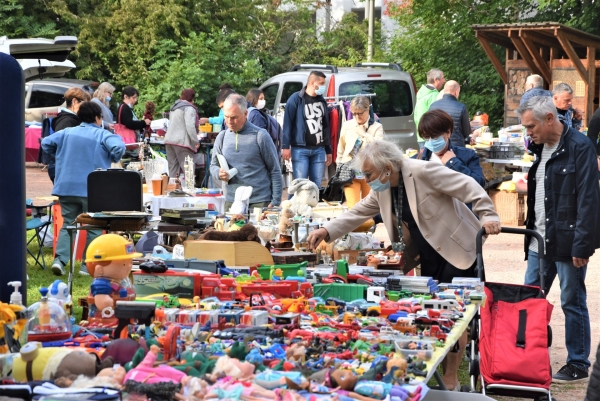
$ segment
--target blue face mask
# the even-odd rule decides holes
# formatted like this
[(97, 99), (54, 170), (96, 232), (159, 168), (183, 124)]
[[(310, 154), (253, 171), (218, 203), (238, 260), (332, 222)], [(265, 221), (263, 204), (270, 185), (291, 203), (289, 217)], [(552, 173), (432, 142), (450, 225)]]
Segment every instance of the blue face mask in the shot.
[(373, 191), (378, 192), (382, 192), (390, 188), (390, 183), (389, 178), (386, 183), (382, 183), (380, 179), (378, 177), (378, 179), (368, 182), (368, 184)]
[(110, 102), (111, 99), (113, 99), (109, 96), (108, 96), (104, 99), (108, 102)]
[(426, 141), (425, 142), (424, 146), (428, 149), (434, 153), (438, 153), (442, 151), (445, 147), (446, 145), (446, 141), (443, 135), (435, 139), (430, 139)]
[(326, 87), (325, 85), (321, 85), (323, 86), (319, 86), (319, 88), (315, 91), (317, 95), (321, 95), (321, 96), (325, 93)]

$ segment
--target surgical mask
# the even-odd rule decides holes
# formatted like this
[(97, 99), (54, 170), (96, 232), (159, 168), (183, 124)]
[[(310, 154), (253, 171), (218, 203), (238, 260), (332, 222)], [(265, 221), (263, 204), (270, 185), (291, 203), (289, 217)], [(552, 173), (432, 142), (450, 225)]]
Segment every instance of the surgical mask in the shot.
[(108, 96), (104, 99), (108, 102), (110, 102), (111, 99), (113, 99), (109, 96)]
[(378, 192), (382, 192), (390, 188), (390, 182), (389, 178), (386, 183), (382, 183), (380, 179), (378, 177), (378, 179), (368, 182), (368, 184), (373, 191)]
[(256, 108), (260, 110), (261, 110), (265, 107), (266, 103), (266, 100), (262, 99), (263, 100), (258, 100), (257, 103)]
[(315, 91), (316, 93), (316, 95), (323, 95), (325, 93), (326, 87), (325, 85), (321, 85), (323, 86), (319, 86), (317, 90)]
[(446, 141), (443, 135), (435, 139), (430, 139), (426, 141), (425, 142), (424, 146), (428, 149), (434, 153), (438, 153), (442, 151), (445, 147), (446, 145)]

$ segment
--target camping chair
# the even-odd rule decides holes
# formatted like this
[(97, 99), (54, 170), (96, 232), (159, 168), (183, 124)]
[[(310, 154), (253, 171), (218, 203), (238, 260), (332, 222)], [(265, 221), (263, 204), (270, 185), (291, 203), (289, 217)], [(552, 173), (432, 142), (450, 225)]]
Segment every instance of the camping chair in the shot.
[[(26, 220), (26, 229), (28, 233), (31, 230), (35, 230), (35, 234), (27, 241), (27, 253), (32, 256), (35, 261), (34, 266), (37, 264), (44, 269), (46, 268), (43, 252), (44, 241), (46, 237), (48, 228), (53, 224), (52, 219), (52, 206), (54, 202), (44, 205), (34, 207), (32, 199), (26, 199), (26, 208), (31, 210), (31, 219)], [(30, 244), (31, 246), (35, 239), (39, 247), (36, 253), (30, 249)], [(47, 220), (42, 218), (48, 216)]]

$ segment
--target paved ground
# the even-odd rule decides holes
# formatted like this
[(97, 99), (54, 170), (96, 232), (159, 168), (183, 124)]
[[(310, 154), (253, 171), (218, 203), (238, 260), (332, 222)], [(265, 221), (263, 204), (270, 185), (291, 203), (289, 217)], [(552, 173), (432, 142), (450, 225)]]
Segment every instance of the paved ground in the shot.
[[(522, 237), (508, 234), (490, 237), (484, 246), (484, 259), (488, 281), (510, 283), (522, 283), (526, 265), (523, 259), (523, 244)], [(600, 263), (600, 257), (598, 253), (593, 256), (589, 265), (586, 283), (588, 290), (588, 305), (591, 317), (592, 337), (592, 350), (590, 358), (593, 365), (595, 358), (595, 353), (600, 337), (600, 320), (597, 312), (600, 308), (600, 297), (597, 291), (600, 286), (600, 277), (598, 270)], [(566, 361), (566, 350), (564, 344), (564, 316), (560, 307), (560, 292), (557, 281), (547, 297), (554, 307), (551, 324), (553, 329), (554, 337), (551, 353), (552, 368), (555, 373)], [(51, 194), (52, 186), (47, 174), (34, 164), (28, 164), (26, 171), (27, 198), (34, 198), (38, 196), (47, 196)], [(557, 401), (579, 401), (584, 399), (587, 383), (577, 385), (553, 385), (551, 389)], [(522, 368), (527, 369), (526, 364)]]

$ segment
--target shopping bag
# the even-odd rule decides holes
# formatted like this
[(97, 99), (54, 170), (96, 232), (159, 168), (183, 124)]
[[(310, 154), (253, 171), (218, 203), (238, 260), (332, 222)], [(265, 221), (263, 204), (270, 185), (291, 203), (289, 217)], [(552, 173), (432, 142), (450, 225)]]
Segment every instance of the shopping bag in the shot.
[[(114, 130), (115, 134), (119, 135), (122, 139), (125, 144), (136, 144), (138, 141), (136, 132), (133, 130), (128, 128), (124, 125), (120, 123), (114, 124)], [(119, 117), (118, 121), (121, 121), (121, 112), (123, 105), (119, 109)], [(137, 148), (137, 144), (136, 146), (128, 146), (127, 149)]]

